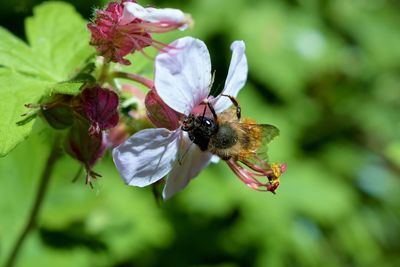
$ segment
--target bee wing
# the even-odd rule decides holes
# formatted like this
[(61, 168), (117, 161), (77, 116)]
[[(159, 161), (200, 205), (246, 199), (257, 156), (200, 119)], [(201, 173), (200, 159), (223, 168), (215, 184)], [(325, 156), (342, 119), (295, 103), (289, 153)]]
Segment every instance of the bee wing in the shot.
[(267, 144), (271, 142), (275, 137), (279, 135), (279, 129), (276, 127), (272, 125), (266, 124), (257, 124), (258, 126), (262, 128), (262, 134), (263, 144), (264, 142)]
[(240, 156), (242, 159), (246, 159), (250, 161), (256, 160), (263, 159), (267, 161), (268, 157), (268, 145), (275, 137), (279, 135), (279, 129), (273, 125), (265, 124), (257, 124), (253, 121), (249, 119), (246, 119), (236, 124), (242, 133), (239, 138), (240, 138), (241, 149)]
[(247, 119), (244, 120), (240, 122), (233, 122), (234, 125), (235, 123), (245, 136), (243, 137), (250, 139), (250, 143), (257, 141), (259, 141), (264, 144), (267, 144), (271, 142), (275, 137), (279, 135), (279, 129), (276, 127), (272, 125), (268, 124), (256, 124), (253, 120)]

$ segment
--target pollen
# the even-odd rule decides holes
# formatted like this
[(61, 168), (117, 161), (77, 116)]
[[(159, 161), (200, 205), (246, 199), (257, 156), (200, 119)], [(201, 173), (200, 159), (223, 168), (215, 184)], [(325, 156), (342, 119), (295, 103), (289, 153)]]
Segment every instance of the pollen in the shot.
[(273, 172), (275, 177), (278, 178), (280, 177), (282, 173), (281, 168), (279, 164), (273, 163), (271, 166), (271, 168)]
[(247, 149), (250, 151), (257, 151), (260, 147), (262, 143), (262, 129), (259, 127), (253, 127), (257, 125), (255, 121), (251, 119), (247, 118), (242, 121), (242, 125), (246, 125), (247, 127), (245, 135), (246, 135), (249, 142)]

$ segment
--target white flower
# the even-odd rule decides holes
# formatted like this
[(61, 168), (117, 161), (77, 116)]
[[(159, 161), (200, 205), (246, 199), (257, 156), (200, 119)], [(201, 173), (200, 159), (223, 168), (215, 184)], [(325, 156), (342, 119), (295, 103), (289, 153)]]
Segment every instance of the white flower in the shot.
[[(173, 131), (161, 128), (142, 130), (131, 137), (124, 143), (113, 150), (113, 158), (119, 172), (126, 184), (141, 187), (149, 185), (167, 176), (166, 183), (163, 192), (163, 198), (168, 199), (187, 185), (191, 179), (198, 175), (201, 170), (207, 166), (213, 157), (211, 153), (201, 151), (197, 145), (192, 144), (186, 133), (179, 127)], [(211, 102), (218, 114), (232, 105), (228, 97), (219, 97), (213, 98), (209, 96), (211, 78), (211, 65), (210, 56), (206, 46), (202, 41), (191, 37), (186, 37), (177, 40), (169, 45), (174, 48), (162, 52), (156, 57), (155, 68), (155, 85), (158, 95), (169, 107), (183, 115), (188, 115), (194, 112), (194, 109), (207, 100)], [(236, 41), (230, 45), (233, 53), (224, 89), (222, 93), (236, 97), (246, 80), (248, 68), (245, 53), (245, 46), (243, 41)], [(185, 153), (182, 162), (177, 159)]]
[(191, 15), (183, 13), (180, 9), (167, 8), (159, 9), (151, 7), (145, 8), (138, 4), (133, 2), (125, 2), (124, 5), (125, 6), (121, 23), (126, 23), (132, 21), (137, 18), (150, 23), (156, 23), (159, 25), (155, 31), (165, 31), (163, 27), (167, 29), (173, 27), (177, 27), (181, 30), (184, 30), (189, 27), (192, 23)]

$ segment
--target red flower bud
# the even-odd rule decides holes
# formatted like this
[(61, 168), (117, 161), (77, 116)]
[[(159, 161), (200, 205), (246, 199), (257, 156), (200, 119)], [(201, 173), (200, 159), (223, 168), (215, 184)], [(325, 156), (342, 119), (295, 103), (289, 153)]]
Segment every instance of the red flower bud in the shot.
[(83, 164), (86, 170), (86, 184), (90, 184), (92, 186), (91, 180), (101, 176), (101, 175), (93, 171), (92, 168), (98, 159), (102, 157), (105, 151), (106, 147), (105, 137), (105, 133), (101, 132), (92, 134), (88, 134), (89, 124), (85, 121), (77, 119), (73, 125), (69, 130), (65, 146), (67, 153), (79, 161)]
[(118, 95), (113, 91), (108, 89), (102, 88), (99, 86), (94, 86), (96, 87), (87, 88), (73, 99), (73, 109), (84, 118), (89, 122), (90, 126), (88, 130), (91, 135), (99, 134), (103, 130), (109, 129), (117, 125), (119, 119), (118, 110), (118, 106), (119, 102)]
[(170, 130), (175, 130), (180, 126), (179, 121), (181, 114), (175, 111), (167, 105), (162, 100), (154, 89), (149, 91), (145, 99), (145, 103), (147, 111), (147, 116), (156, 127), (161, 128), (166, 128)]

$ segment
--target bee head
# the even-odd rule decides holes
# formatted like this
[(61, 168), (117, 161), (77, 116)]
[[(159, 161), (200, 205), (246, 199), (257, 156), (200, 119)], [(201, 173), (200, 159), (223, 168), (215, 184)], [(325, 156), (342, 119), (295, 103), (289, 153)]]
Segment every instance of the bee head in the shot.
[(214, 133), (217, 129), (218, 127), (214, 121), (215, 120), (202, 116), (196, 116), (192, 114), (189, 114), (191, 115), (185, 117), (182, 121), (182, 125), (181, 127), (183, 131), (195, 131), (205, 136), (209, 136)]
[(194, 119), (194, 127), (202, 129), (205, 132), (214, 132), (214, 130), (216, 127), (214, 120), (203, 116), (199, 116)]
[(202, 116), (198, 116), (191, 114), (183, 118), (181, 129), (184, 131), (188, 132), (188, 136), (191, 141), (199, 146), (202, 151), (206, 151), (211, 138), (218, 130), (218, 126), (216, 122), (212, 119)]
[(189, 131), (195, 127), (195, 116), (192, 114), (188, 115), (190, 116), (185, 116), (182, 121), (182, 125), (181, 127), (183, 131)]

